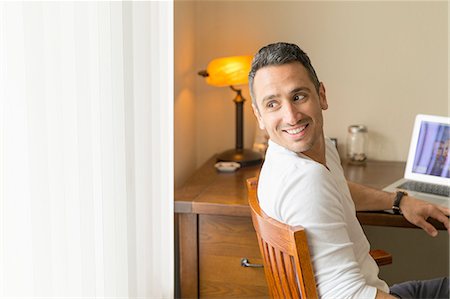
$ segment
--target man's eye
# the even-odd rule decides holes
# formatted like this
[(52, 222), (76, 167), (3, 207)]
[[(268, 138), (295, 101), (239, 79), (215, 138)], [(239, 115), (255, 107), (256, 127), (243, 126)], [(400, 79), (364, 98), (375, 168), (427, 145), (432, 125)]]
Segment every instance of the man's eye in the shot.
[(300, 101), (304, 99), (306, 97), (303, 95), (295, 95), (293, 98), (294, 101)]
[(274, 101), (269, 102), (267, 104), (267, 108), (275, 108), (277, 105), (278, 104)]

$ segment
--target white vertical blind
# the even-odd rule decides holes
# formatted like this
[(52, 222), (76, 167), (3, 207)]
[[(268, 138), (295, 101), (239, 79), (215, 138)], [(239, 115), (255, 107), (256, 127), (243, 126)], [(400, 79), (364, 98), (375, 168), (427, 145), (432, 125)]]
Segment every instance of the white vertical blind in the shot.
[(23, 297), (40, 298), (168, 298), (173, 297), (173, 44), (173, 2), (1, 2), (0, 7), (0, 297), (5, 298)]

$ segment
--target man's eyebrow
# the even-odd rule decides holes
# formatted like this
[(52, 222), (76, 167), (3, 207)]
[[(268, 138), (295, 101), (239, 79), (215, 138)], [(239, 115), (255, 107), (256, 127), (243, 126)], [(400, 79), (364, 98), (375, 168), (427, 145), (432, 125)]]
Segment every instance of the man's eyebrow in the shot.
[(307, 87), (296, 87), (298, 88), (294, 88), (290, 93), (290, 94), (294, 94), (301, 91), (311, 92), (311, 90)]
[[(311, 92), (311, 90), (310, 88), (301, 86), (302, 87), (299, 87), (295, 88), (288, 93), (291, 94), (291, 95), (302, 91), (309, 92)], [(281, 96), (278, 94), (273, 94), (271, 95), (266, 96), (262, 99), (261, 104), (263, 104), (266, 102), (277, 98)]]
[(279, 97), (281, 95), (277, 94), (274, 94), (266, 96), (262, 99), (261, 104), (264, 104), (266, 102)]

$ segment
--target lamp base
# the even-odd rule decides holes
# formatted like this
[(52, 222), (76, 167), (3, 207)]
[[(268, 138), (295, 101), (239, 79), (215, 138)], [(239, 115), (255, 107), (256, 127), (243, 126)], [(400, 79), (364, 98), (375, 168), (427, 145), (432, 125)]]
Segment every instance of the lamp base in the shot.
[(240, 163), (241, 167), (251, 166), (260, 164), (262, 162), (263, 158), (261, 154), (257, 152), (251, 150), (245, 149), (240, 150), (236, 149), (231, 149), (233, 150), (228, 150), (219, 154), (217, 158), (218, 163), (219, 162), (235, 162)]

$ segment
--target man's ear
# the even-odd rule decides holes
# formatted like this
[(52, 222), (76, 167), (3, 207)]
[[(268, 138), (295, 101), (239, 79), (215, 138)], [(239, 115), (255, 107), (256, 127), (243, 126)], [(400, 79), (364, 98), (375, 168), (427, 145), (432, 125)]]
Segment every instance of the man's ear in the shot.
[(324, 84), (321, 82), (320, 81), (319, 90), (319, 99), (320, 105), (322, 110), (326, 110), (328, 109), (328, 105), (326, 96), (326, 92)]
[(259, 127), (261, 130), (265, 130), (265, 126), (262, 120), (262, 118), (259, 111), (257, 107), (252, 103), (252, 106), (253, 112), (258, 122), (259, 126)]

